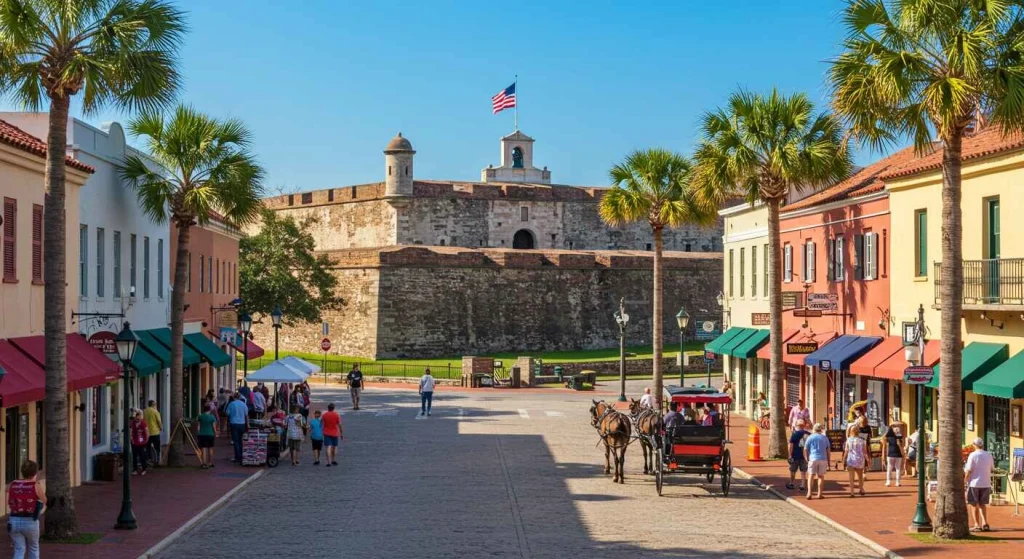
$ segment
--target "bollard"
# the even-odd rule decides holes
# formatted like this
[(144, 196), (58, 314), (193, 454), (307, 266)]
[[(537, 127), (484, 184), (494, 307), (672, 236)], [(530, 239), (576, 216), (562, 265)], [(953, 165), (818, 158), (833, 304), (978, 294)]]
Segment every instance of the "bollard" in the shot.
[(756, 423), (750, 423), (748, 429), (748, 461), (762, 461), (760, 445), (760, 429)]

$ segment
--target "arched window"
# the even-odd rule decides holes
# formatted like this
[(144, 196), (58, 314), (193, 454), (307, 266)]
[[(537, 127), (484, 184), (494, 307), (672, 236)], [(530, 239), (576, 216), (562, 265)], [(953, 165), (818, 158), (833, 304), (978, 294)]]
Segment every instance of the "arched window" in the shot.
[(528, 229), (521, 229), (514, 234), (513, 241), (513, 249), (534, 249), (536, 244), (533, 234)]
[(515, 146), (512, 151), (513, 168), (524, 168), (523, 153), (521, 147)]

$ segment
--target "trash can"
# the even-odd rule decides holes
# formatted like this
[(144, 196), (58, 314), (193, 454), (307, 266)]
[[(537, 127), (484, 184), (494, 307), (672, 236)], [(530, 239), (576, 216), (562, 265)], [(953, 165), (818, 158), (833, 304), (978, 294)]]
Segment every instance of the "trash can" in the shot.
[(555, 366), (554, 369), (554, 373), (558, 381), (561, 382), (563, 379), (563, 367), (561, 366)]
[(512, 388), (520, 388), (521, 384), (521, 369), (517, 366), (512, 366), (510, 374), (510, 384)]
[(94, 479), (100, 481), (115, 481), (120, 465), (120, 454), (107, 452), (95, 455), (94, 460)]

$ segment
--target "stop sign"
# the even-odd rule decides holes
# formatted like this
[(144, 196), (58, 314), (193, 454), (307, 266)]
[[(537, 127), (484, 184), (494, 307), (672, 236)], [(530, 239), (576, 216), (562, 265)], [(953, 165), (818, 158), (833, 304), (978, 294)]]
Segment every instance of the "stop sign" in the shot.
[(330, 350), (331, 346), (331, 341), (327, 338), (323, 338), (320, 345), (322, 350), (326, 352)]

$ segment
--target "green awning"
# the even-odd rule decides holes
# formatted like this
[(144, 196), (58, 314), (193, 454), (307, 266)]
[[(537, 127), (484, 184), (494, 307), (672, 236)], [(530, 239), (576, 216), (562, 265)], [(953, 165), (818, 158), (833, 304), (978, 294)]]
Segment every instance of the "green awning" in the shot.
[(1024, 398), (1024, 350), (1000, 364), (988, 373), (973, 383), (972, 390), (977, 394), (1008, 399)]
[[(962, 386), (964, 390), (973, 390), (973, 384), (991, 371), (1005, 362), (1009, 357), (1007, 344), (972, 342), (962, 350)], [(934, 367), (935, 374), (932, 380), (925, 386), (938, 389), (941, 363)]]
[(171, 361), (170, 350), (161, 343), (147, 330), (135, 330), (134, 333), (140, 338), (140, 347), (143, 348), (160, 362), (161, 368), (166, 369), (170, 367)]
[(705, 345), (705, 350), (713, 352), (717, 354), (723, 354), (722, 347), (736, 336), (741, 334), (747, 329), (739, 327), (733, 327), (715, 339)]
[(750, 358), (755, 357), (758, 350), (768, 342), (770, 333), (767, 329), (754, 329), (754, 333), (740, 343), (731, 351), (730, 355), (739, 358)]
[[(158, 328), (145, 331), (166, 347), (169, 353), (171, 346), (171, 333), (169, 328)], [(183, 343), (183, 366), (187, 366), (199, 364), (201, 360), (200, 355), (186, 344)]]
[(137, 347), (132, 360), (132, 367), (137, 371), (139, 378), (144, 378), (157, 373), (164, 368), (160, 360), (147, 351), (140, 339), (140, 343)]
[(223, 351), (207, 337), (201, 333), (191, 333), (184, 336), (185, 343), (200, 354), (202, 358), (216, 368), (222, 367), (231, 363), (231, 357)]
[(743, 328), (741, 332), (728, 341), (721, 345), (722, 355), (733, 355), (734, 350), (741, 344), (757, 333), (757, 329), (749, 328)]

